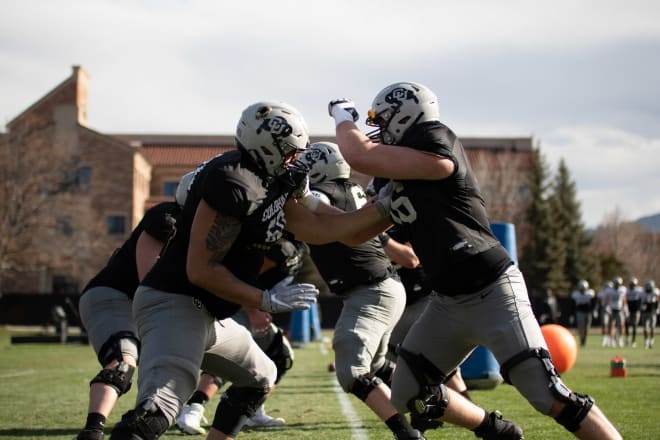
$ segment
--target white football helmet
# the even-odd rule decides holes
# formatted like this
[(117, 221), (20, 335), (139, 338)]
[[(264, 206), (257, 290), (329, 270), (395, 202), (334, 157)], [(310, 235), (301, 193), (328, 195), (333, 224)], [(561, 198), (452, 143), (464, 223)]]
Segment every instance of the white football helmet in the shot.
[(175, 199), (177, 203), (180, 207), (184, 206), (187, 198), (188, 192), (192, 183), (194, 175), (196, 170), (194, 170), (181, 177), (181, 178), (175, 192)]
[(580, 281), (579, 279), (577, 286), (579, 291), (586, 291), (588, 288), (589, 290), (589, 284), (587, 280), (581, 279)]
[(315, 142), (298, 159), (309, 168), (308, 176), (311, 183), (318, 183), (341, 178), (349, 179), (350, 175), (351, 169), (341, 153), (337, 144), (329, 142)]
[(243, 112), (236, 129), (236, 140), (238, 148), (246, 152), (268, 175), (276, 177), (286, 173), (288, 161), (298, 152), (304, 151), (309, 145), (309, 136), (306, 124), (301, 114), (294, 108), (287, 104), (279, 102), (258, 102), (247, 107)]
[(401, 140), (408, 129), (416, 124), (429, 121), (440, 120), (437, 96), (428, 88), (420, 84), (408, 82), (398, 82), (387, 87), (377, 94), (368, 113), (366, 124), (379, 128), (367, 134), (372, 140), (386, 144), (396, 144)]

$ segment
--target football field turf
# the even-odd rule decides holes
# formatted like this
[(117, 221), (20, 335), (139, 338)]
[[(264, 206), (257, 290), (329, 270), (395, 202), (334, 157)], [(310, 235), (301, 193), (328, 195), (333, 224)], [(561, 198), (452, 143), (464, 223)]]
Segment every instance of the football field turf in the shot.
[[(18, 332), (0, 328), (0, 439), (72, 439), (82, 427), (86, 418), (89, 380), (100, 370), (92, 349), (89, 345), (59, 344), (11, 344), (10, 337)], [(270, 415), (285, 418), (287, 423), (282, 427), (249, 430), (240, 434), (238, 438), (265, 440), (324, 440), (371, 440), (392, 439), (389, 431), (358, 399), (341, 391), (327, 367), (333, 356), (327, 339), (332, 335), (325, 331), (326, 342), (311, 342), (300, 348), (296, 348), (294, 365), (265, 406)], [(600, 346), (600, 336), (595, 333), (590, 336), (587, 347), (580, 349), (576, 365), (562, 376), (566, 384), (577, 391), (595, 396), (596, 401), (627, 440), (660, 439), (660, 343), (652, 350), (643, 349), (643, 338), (639, 339), (637, 348), (604, 348)], [(540, 415), (509, 385), (500, 385), (492, 390), (471, 390), (472, 399), (488, 410), (500, 409), (505, 417), (517, 422), (524, 428), (526, 439), (567, 439), (574, 438), (551, 419)], [(427, 432), (427, 439), (474, 439), (474, 433), (446, 425), (441, 429)], [(134, 389), (122, 397), (108, 422), (108, 427), (113, 426), (125, 411), (133, 407), (136, 394)], [(610, 360), (617, 354), (626, 358), (627, 378), (610, 378)], [(186, 436), (172, 428), (162, 438), (202, 439), (204, 436)], [(207, 405), (206, 416), (212, 419), (219, 394)]]

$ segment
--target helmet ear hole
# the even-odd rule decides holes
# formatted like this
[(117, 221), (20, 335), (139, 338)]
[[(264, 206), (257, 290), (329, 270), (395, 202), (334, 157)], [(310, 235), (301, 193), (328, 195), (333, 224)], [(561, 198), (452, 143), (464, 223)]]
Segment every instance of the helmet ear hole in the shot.
[(265, 157), (269, 157), (274, 156), (273, 152), (263, 145), (259, 147), (260, 150), (262, 155)]

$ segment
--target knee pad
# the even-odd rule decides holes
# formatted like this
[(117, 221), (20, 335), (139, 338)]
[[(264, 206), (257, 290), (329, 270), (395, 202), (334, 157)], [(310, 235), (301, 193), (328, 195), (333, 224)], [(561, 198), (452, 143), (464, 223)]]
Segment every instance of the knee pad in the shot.
[(90, 386), (95, 383), (102, 383), (115, 389), (119, 396), (126, 393), (130, 390), (132, 383), (132, 378), (136, 368), (126, 363), (122, 360), (114, 369), (102, 369), (90, 382)]
[(560, 424), (565, 427), (568, 431), (573, 432), (577, 431), (580, 427), (580, 424), (584, 419), (595, 403), (594, 399), (588, 395), (571, 392), (561, 400), (561, 398), (557, 399), (564, 402), (566, 406), (555, 419)]
[(139, 408), (129, 411), (123, 415), (121, 420), (115, 425), (112, 431), (110, 440), (133, 440), (137, 439), (148, 440), (155, 440), (168, 430), (169, 426), (169, 422), (161, 410), (150, 400), (137, 407)]
[(565, 404), (565, 407), (555, 419), (560, 424), (571, 432), (577, 431), (580, 427), (580, 423), (587, 415), (594, 404), (594, 399), (587, 395), (575, 393), (567, 388), (562, 381), (560, 375), (557, 371), (552, 362), (550, 354), (546, 349), (540, 347), (521, 352), (502, 364), (501, 371), (502, 376), (506, 382), (510, 384), (509, 372), (517, 365), (529, 358), (536, 358), (540, 360), (548, 376), (548, 387), (551, 391), (553, 396), (559, 401)]
[(389, 387), (391, 386), (392, 378), (393, 373), (396, 365), (395, 363), (391, 361), (386, 359), (382, 367), (377, 370), (374, 374), (379, 378)]
[(223, 395), (216, 409), (212, 427), (233, 438), (237, 435), (248, 418), (253, 416), (259, 406), (265, 401), (269, 390), (263, 389), (231, 386)]
[(98, 359), (101, 365), (104, 366), (114, 360), (122, 361), (124, 352), (131, 354), (137, 361), (139, 357), (140, 343), (138, 339), (133, 332), (127, 331), (123, 331), (112, 334), (102, 346), (98, 354)]
[(382, 379), (370, 373), (359, 376), (353, 383), (349, 391), (361, 400), (365, 402), (367, 398), (371, 391), (383, 383)]
[(419, 386), (418, 393), (405, 404), (415, 418), (429, 421), (442, 417), (449, 403), (449, 394), (447, 389), (443, 382), (446, 380), (447, 376), (422, 354), (417, 354), (409, 351), (400, 346), (397, 355), (405, 361), (415, 378)]
[(275, 364), (277, 370), (277, 374), (275, 382), (277, 384), (288, 370), (292, 367), (294, 359), (294, 352), (288, 340), (284, 335), (282, 329), (276, 328), (275, 334), (271, 343), (266, 350), (264, 350), (267, 355)]

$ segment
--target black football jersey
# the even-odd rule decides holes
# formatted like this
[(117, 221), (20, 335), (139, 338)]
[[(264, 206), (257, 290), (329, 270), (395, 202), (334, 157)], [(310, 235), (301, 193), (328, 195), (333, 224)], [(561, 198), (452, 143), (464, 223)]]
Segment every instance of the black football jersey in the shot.
[(285, 224), (283, 208), (293, 189), (277, 179), (267, 176), (247, 157), (239, 149), (215, 157), (201, 165), (194, 176), (183, 211), (178, 222), (177, 233), (157, 263), (145, 278), (142, 284), (164, 291), (192, 296), (201, 301), (210, 313), (219, 319), (232, 316), (241, 306), (223, 299), (189, 282), (186, 272), (186, 264), (192, 224), (197, 207), (202, 199), (221, 215), (234, 217), (241, 222), (241, 231), (222, 262), (235, 276), (244, 282), (255, 285), (266, 252), (282, 237)]
[(442, 180), (397, 180), (393, 181), (392, 208), (392, 218), (395, 223), (405, 227), (411, 243), (423, 266), (430, 286), (440, 294), (454, 295), (474, 292), (495, 280), (512, 262), (507, 252), (493, 234), (487, 214), (484, 201), (460, 140), (448, 127), (439, 122), (427, 122), (412, 128), (401, 141), (402, 145), (444, 156), (452, 160), (455, 165), (454, 175)]
[[(339, 242), (335, 242), (323, 245), (309, 245), (311, 257), (323, 278), (333, 293), (340, 294), (358, 285), (371, 284), (393, 275), (395, 271), (378, 238), (374, 238), (362, 244), (352, 247), (347, 246)], [(311, 185), (311, 189), (325, 194), (330, 200), (332, 205), (346, 212), (353, 211), (366, 202), (366, 196), (360, 186), (345, 179), (337, 179), (335, 180)]]
[[(408, 306), (417, 302), (421, 299), (427, 296), (432, 292), (432, 288), (428, 285), (427, 278), (421, 263), (414, 268), (407, 268), (395, 264), (395, 267), (406, 292), (406, 305)], [(400, 243), (405, 243), (410, 241), (409, 234), (405, 228), (397, 225), (389, 229), (386, 234)]]
[(123, 292), (132, 299), (139, 283), (136, 259), (136, 248), (138, 239), (143, 231), (165, 244), (175, 230), (176, 218), (181, 211), (176, 202), (163, 202), (147, 210), (142, 219), (122, 246), (115, 251), (105, 266), (86, 286), (82, 292), (85, 292), (93, 287), (102, 286), (110, 287)]

